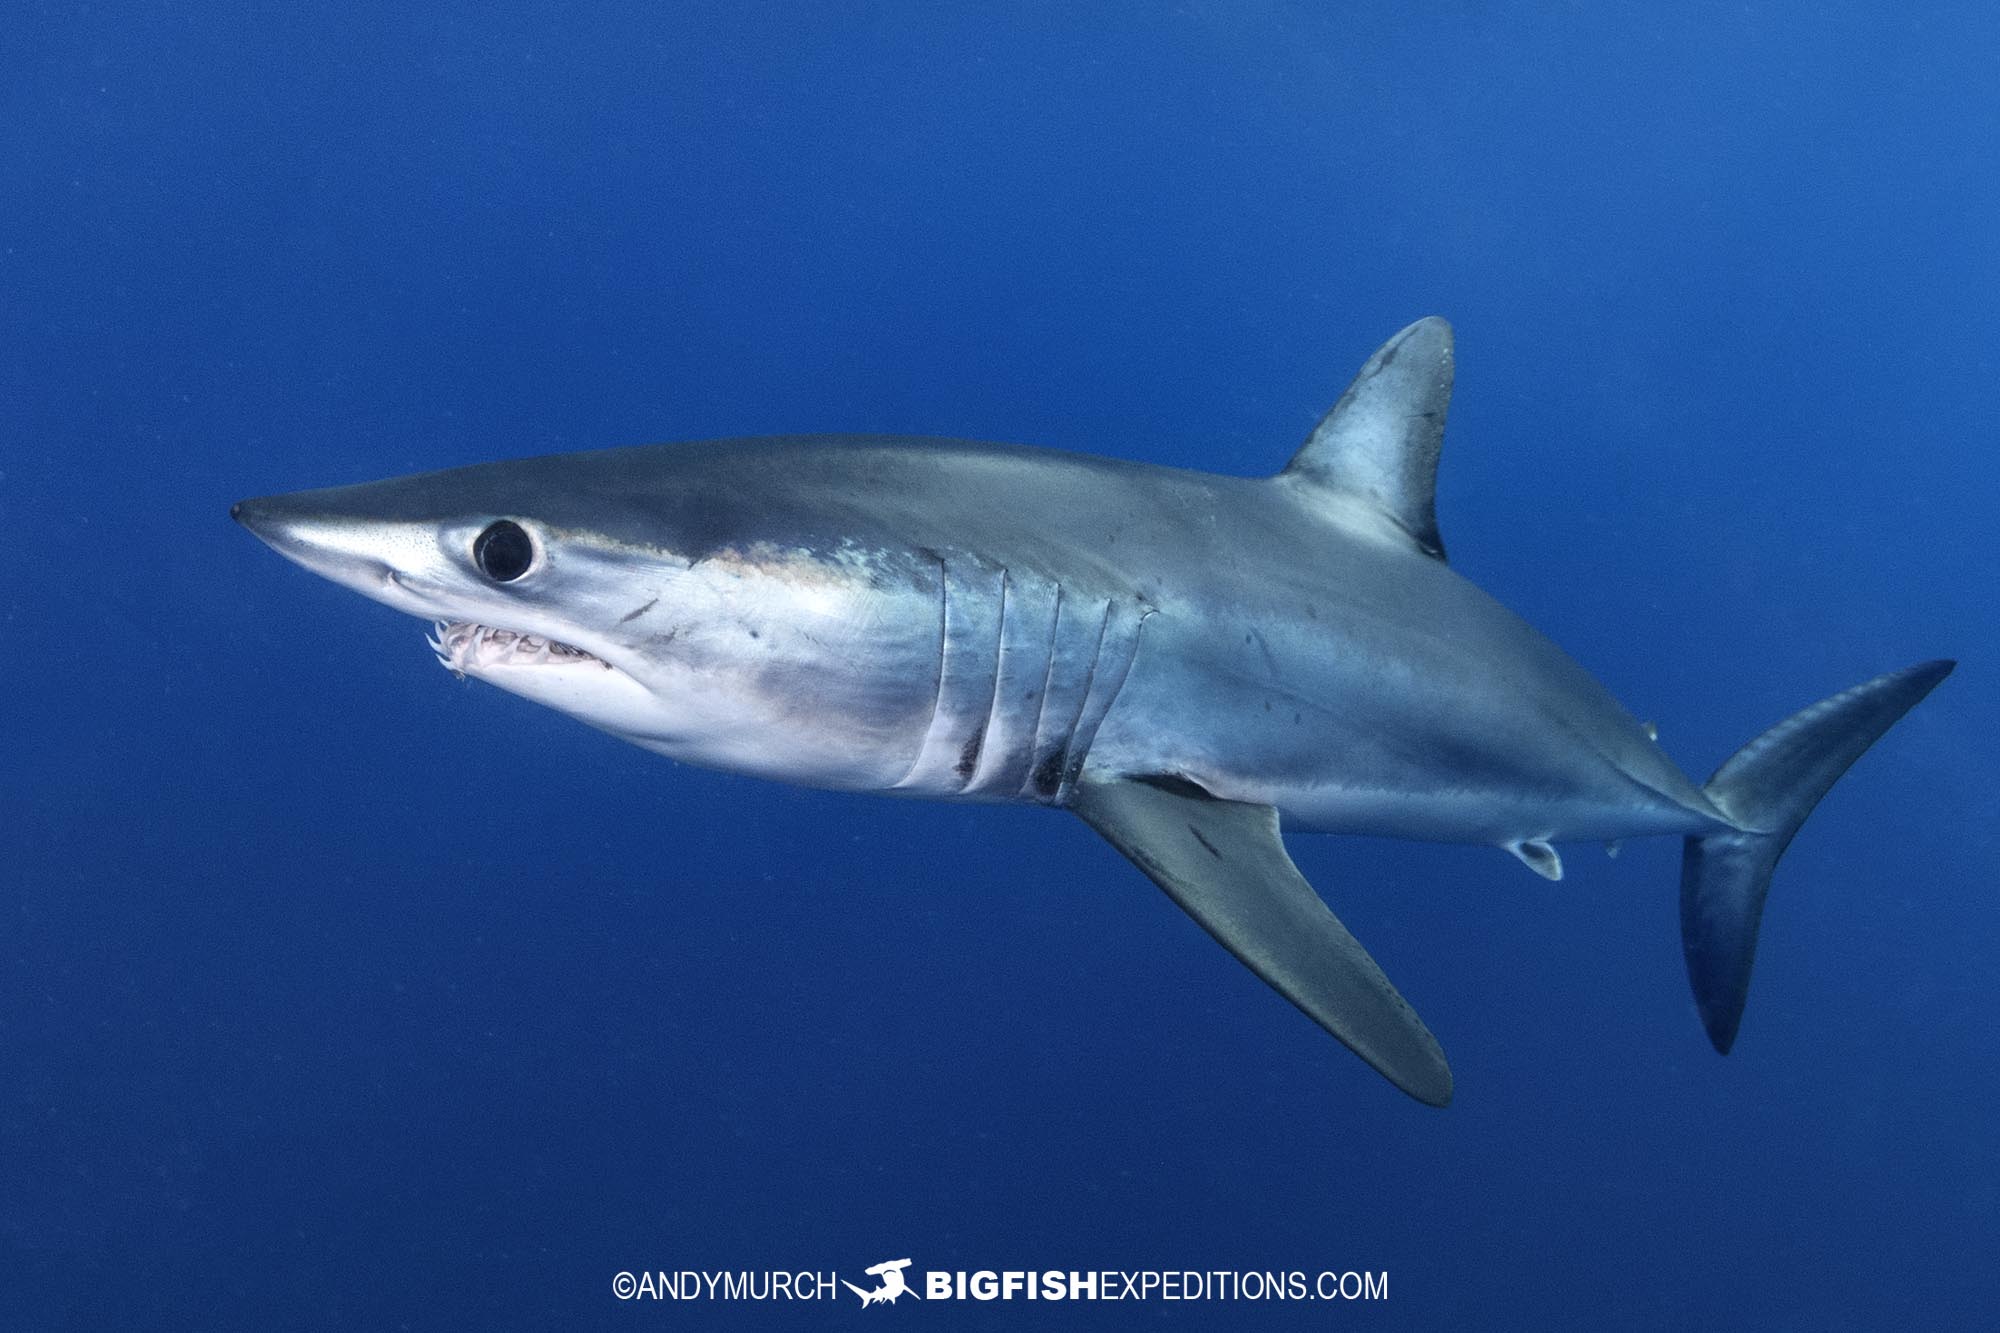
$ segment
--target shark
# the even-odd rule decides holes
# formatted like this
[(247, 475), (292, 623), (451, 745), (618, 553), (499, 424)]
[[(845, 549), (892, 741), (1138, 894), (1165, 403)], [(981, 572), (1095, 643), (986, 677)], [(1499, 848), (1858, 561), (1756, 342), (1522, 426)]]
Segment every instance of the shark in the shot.
[(1679, 903), (1683, 953), (1701, 1023), (1719, 1053), (1736, 1041), (1773, 868), (1819, 800), (1854, 761), (1954, 668), (1941, 659), (1880, 675), (1804, 709), (1752, 740), (1698, 785), (1591, 673), (1449, 565), (1433, 497), (1455, 367), (1451, 325), (1434, 316), (1405, 327), (1376, 351), (1280, 472), (1245, 478), (1023, 446), (884, 436), (787, 436), (616, 448), (492, 463), (241, 501), (232, 516), (279, 553), (325, 578), (433, 624), (429, 643), (444, 665), (677, 761), (818, 787), (952, 801), (1032, 804), (1073, 813), (1115, 847), (1248, 968), (1407, 1095), (1434, 1107), (1451, 1101), (1453, 1076), (1437, 1038), (1290, 860), (1283, 830), (1492, 845), (1550, 880), (1564, 872), (1557, 844), (1662, 835), (1684, 839)]

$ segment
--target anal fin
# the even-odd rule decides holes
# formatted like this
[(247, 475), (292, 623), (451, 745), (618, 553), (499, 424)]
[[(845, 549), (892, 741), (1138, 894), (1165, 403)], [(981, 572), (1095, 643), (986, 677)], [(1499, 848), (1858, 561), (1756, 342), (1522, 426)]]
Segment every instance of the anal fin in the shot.
[(1182, 780), (1167, 778), (1087, 781), (1077, 786), (1071, 808), (1142, 870), (1232, 954), (1404, 1092), (1429, 1105), (1446, 1106), (1452, 1095), (1452, 1075), (1438, 1042), (1361, 945), (1336, 918), (1294, 866), (1283, 847), (1275, 808), (1218, 800)]

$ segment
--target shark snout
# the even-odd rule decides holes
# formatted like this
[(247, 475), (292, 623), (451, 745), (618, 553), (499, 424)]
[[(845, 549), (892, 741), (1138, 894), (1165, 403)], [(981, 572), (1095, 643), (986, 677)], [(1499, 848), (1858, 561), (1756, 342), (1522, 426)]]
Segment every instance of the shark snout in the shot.
[(407, 604), (409, 598), (399, 595), (410, 576), (425, 568), (422, 561), (435, 558), (435, 541), (407, 525), (371, 519), (314, 502), (313, 492), (246, 499), (231, 506), (231, 517), (278, 553), (316, 574), (415, 614), (429, 611)]
[(287, 503), (284, 497), (265, 497), (241, 500), (230, 507), (230, 517), (267, 544), (291, 558), (300, 559), (303, 551), (311, 545), (312, 516)]
[(281, 535), (285, 524), (284, 507), (278, 497), (244, 499), (230, 506), (230, 517), (263, 540), (272, 541), (274, 536)]

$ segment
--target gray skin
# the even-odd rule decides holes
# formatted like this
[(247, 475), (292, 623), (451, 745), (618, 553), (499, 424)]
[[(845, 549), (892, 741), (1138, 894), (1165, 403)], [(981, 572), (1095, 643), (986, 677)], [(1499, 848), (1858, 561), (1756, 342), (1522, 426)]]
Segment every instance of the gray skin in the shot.
[(870, 437), (777, 438), (642, 447), (500, 463), (244, 502), (234, 515), (286, 557), (370, 597), (438, 622), (433, 643), (444, 663), (675, 759), (799, 783), (938, 799), (1034, 803), (1075, 810), (1247, 965), (1401, 1088), (1434, 1106), (1450, 1100), (1451, 1076), (1436, 1040), (1291, 864), (1278, 832), (1283, 827), (1499, 845), (1548, 878), (1562, 875), (1552, 841), (1684, 834), (1682, 925), (1691, 983), (1717, 1050), (1735, 1040), (1771, 870), (1818, 798), (1861, 753), (1952, 669), (1938, 661), (1882, 676), (1804, 710), (1745, 746), (1702, 788), (1688, 782), (1636, 720), (1556, 646), (1447, 566), (1431, 498), (1452, 380), (1450, 327), (1432, 318), (1408, 327), (1379, 350), (1281, 474), (1251, 480), (996, 444)]
[[(1063, 804), (1079, 780), (1100, 775), (1175, 774), (1222, 799), (1277, 807), (1289, 828), (1495, 844), (1697, 831), (1727, 823), (1614, 699), (1547, 639), (1447, 566), (1295, 486), (1017, 447), (934, 440), (816, 437), (646, 447), (515, 461), (246, 503), (238, 517), (298, 562), (416, 615), (524, 630), (579, 647), (659, 695), (650, 714), (617, 723), (580, 715), (673, 758), (814, 785), (942, 798)], [(535, 535), (538, 566), (515, 583), (481, 577), (471, 551), (476, 534), (506, 517)]]

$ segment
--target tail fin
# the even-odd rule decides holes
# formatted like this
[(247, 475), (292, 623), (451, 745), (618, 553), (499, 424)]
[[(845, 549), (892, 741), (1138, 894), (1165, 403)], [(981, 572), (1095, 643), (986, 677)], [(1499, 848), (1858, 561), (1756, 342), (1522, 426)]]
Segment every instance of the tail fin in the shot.
[(1800, 711), (1747, 744), (1717, 770), (1703, 791), (1740, 829), (1685, 840), (1681, 894), (1682, 941), (1688, 972), (1704, 1027), (1717, 1051), (1727, 1054), (1735, 1039), (1746, 998), (1762, 912), (1773, 868), (1813, 808), (1854, 761), (1953, 670), (1955, 661), (1932, 661), (1881, 676)]

